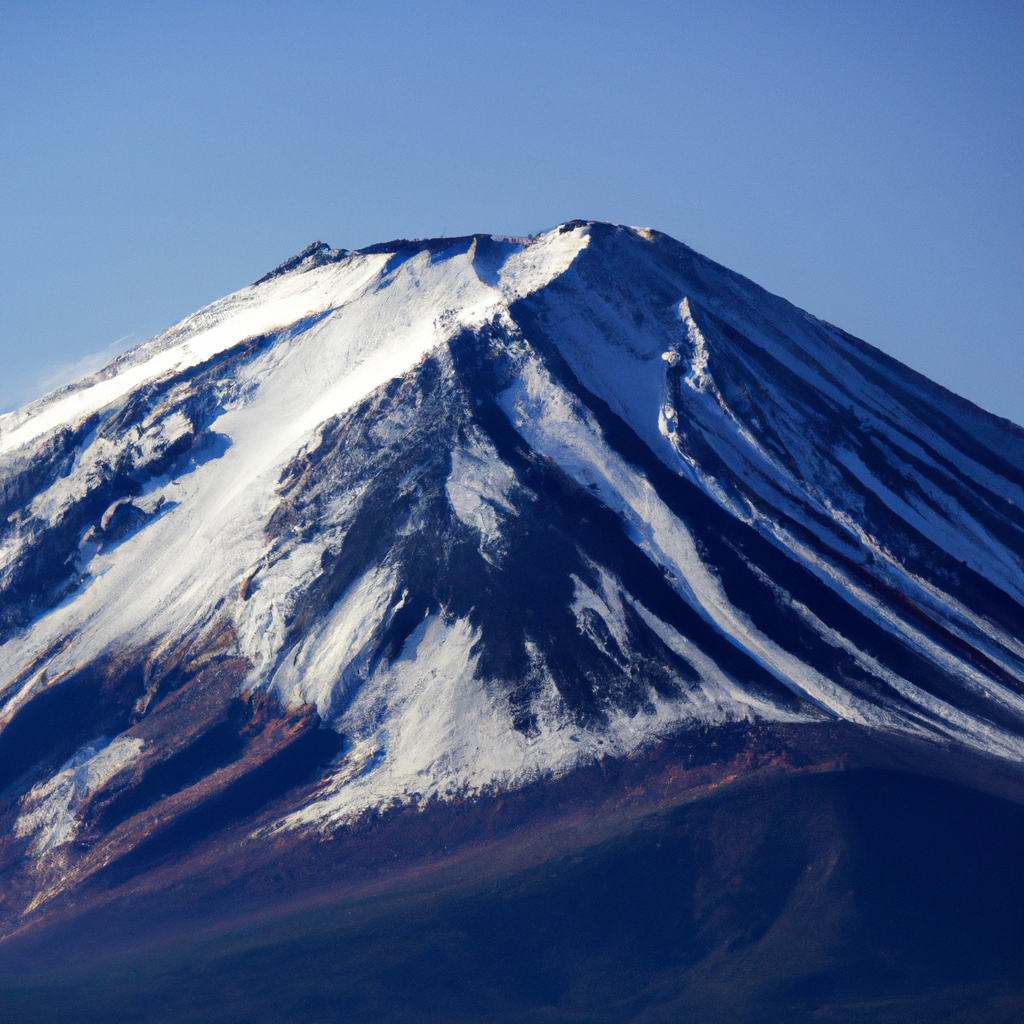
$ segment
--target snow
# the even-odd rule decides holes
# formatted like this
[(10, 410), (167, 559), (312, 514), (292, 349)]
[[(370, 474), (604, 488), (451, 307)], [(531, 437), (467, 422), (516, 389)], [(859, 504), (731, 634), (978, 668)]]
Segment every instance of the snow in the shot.
[(701, 677), (701, 693), (708, 705), (720, 710), (720, 715), (705, 715), (708, 722), (741, 719), (786, 722), (804, 722), (816, 720), (814, 716), (786, 711), (756, 697), (748, 692), (726, 673), (694, 643), (657, 617), (636, 600), (630, 598), (630, 604), (645, 622), (668, 647), (695, 667)]
[[(572, 610), (576, 614), (581, 631), (588, 632), (582, 613), (584, 609), (589, 609), (601, 617), (621, 651), (629, 651), (631, 644), (625, 619), (624, 607), (627, 603), (668, 647), (696, 669), (700, 676), (700, 686), (694, 690), (683, 688), (682, 703), (692, 705), (686, 717), (709, 725), (731, 720), (811, 721), (810, 716), (786, 712), (749, 694), (717, 666), (699, 647), (668, 624), (662, 621), (633, 596), (623, 591), (619, 582), (600, 566), (591, 565), (600, 582), (600, 595), (574, 576), (575, 591)], [(673, 715), (673, 723), (683, 719)]]
[[(949, 482), (942, 495), (946, 508), (941, 517), (903, 503), (865, 468), (858, 474), (864, 487), (950, 553), (1022, 600), (1024, 560), (977, 522), (956, 500), (960, 474), (1019, 506), (1024, 498), (1023, 487), (956, 449), (927, 422), (910, 414), (893, 395), (905, 390), (921, 392), (912, 375), (894, 378), (892, 369), (789, 305), (708, 262), (679, 278), (680, 299), (673, 311), (651, 308), (643, 318), (631, 317), (618, 296), (597, 294), (570, 269), (563, 277), (564, 286), (544, 307), (561, 352), (579, 381), (626, 421), (668, 466), (685, 474), (737, 517), (751, 521), (755, 509), (737, 493), (736, 481), (818, 533), (824, 544), (836, 542), (814, 519), (817, 512), (842, 525), (857, 514), (861, 500), (837, 470), (844, 460), (857, 464), (851, 449), (838, 446), (834, 462), (820, 447), (817, 424), (800, 404), (794, 382), (840, 409), (855, 411), (864, 433), (893, 443), (936, 467)], [(769, 412), (789, 463), (762, 442), (757, 419), (728, 406), (713, 372), (729, 373), (732, 365), (759, 380), (764, 372), (748, 352), (699, 325), (695, 302), (735, 328), (793, 378), (763, 379), (764, 386), (777, 385)], [(676, 366), (683, 357), (687, 363), (684, 381), (690, 391), (682, 424), (679, 410), (665, 399), (665, 363)], [(701, 437), (724, 465), (712, 475), (674, 442), (680, 429)], [(620, 267), (609, 257), (608, 273), (628, 281), (647, 258), (643, 250), (631, 251)], [(929, 486), (913, 467), (905, 465), (892, 453), (894, 469)], [(941, 403), (938, 388), (919, 396), (929, 408)], [(958, 406), (941, 410), (954, 424), (967, 412)]]
[(616, 711), (602, 730), (586, 730), (576, 725), (568, 714), (550, 676), (539, 660), (536, 666), (547, 684), (532, 708), (537, 728), (529, 736), (512, 728), (506, 696), (476, 677), (478, 633), (465, 618), (449, 621), (440, 616), (429, 616), (415, 629), (395, 662), (367, 678), (336, 727), (352, 744), (315, 799), (283, 819), (278, 828), (314, 827), (326, 830), (355, 819), (367, 809), (398, 804), (422, 805), (433, 799), (461, 799), (490, 792), (513, 789), (540, 778), (556, 777), (600, 756), (627, 756), (687, 722), (711, 723), (746, 717), (755, 709), (750, 701), (739, 715), (710, 704), (695, 706), (692, 698), (663, 699), (652, 691), (649, 709), (632, 716)]
[[(703, 562), (685, 525), (675, 518), (643, 475), (616, 455), (601, 438), (599, 428), (575, 397), (562, 389), (535, 357), (523, 366), (518, 381), (501, 396), (502, 407), (531, 448), (551, 458), (582, 485), (596, 490), (606, 505), (619, 512), (635, 534), (636, 541), (655, 562), (667, 570), (679, 593), (715, 626), (786, 685), (806, 699), (842, 719), (873, 727), (918, 731), (911, 719), (874, 706), (852, 695), (770, 640), (730, 603), (716, 576)], [(865, 592), (844, 580), (845, 586), (882, 621), (922, 655), (955, 674), (970, 689), (982, 693), (1024, 718), (1023, 700), (929, 638)], [(1024, 749), (1015, 738), (964, 716), (907, 683), (886, 680), (912, 703), (925, 707), (937, 718), (971, 738), (971, 744), (1001, 756), (1020, 756)]]
[(583, 613), (586, 609), (595, 613), (601, 618), (620, 651), (628, 651), (631, 646), (628, 633), (621, 596), (611, 576), (601, 567), (592, 563), (589, 567), (596, 574), (600, 582), (600, 595), (591, 589), (575, 573), (571, 576), (574, 586), (574, 597), (570, 608), (576, 617), (578, 628), (592, 640), (606, 655), (611, 656), (599, 637), (594, 636)]
[[(1024, 759), (1024, 739), (965, 714), (952, 705), (933, 696), (903, 677), (881, 665), (878, 661), (859, 649), (847, 639), (816, 617), (810, 609), (792, 600), (791, 604), (829, 644), (852, 655), (858, 666), (886, 684), (912, 706), (924, 713), (930, 720), (930, 725), (946, 735), (980, 751), (1019, 761)], [(903, 727), (908, 731), (925, 735), (929, 732), (909, 720)]]
[[(269, 682), (291, 706), (314, 704), (323, 719), (332, 724), (337, 722), (345, 701), (367, 680), (370, 658), (375, 652), (380, 635), (390, 620), (387, 611), (395, 592), (396, 574), (393, 568), (373, 567), (353, 583), (324, 620), (308, 632), (293, 651), (288, 651)], [(398, 602), (392, 612), (396, 612), (403, 604)]]
[(522, 298), (542, 288), (566, 272), (589, 242), (589, 235), (585, 227), (579, 226), (567, 231), (558, 229), (538, 236), (531, 244), (512, 254), (502, 266), (499, 278), (499, 288), (509, 302)]
[(883, 714), (850, 695), (761, 633), (728, 599), (718, 579), (703, 562), (686, 527), (668, 509), (644, 475), (623, 461), (604, 441), (596, 423), (578, 401), (552, 378), (540, 361), (533, 357), (522, 367), (519, 380), (500, 396), (501, 406), (532, 449), (551, 458), (577, 482), (596, 491), (607, 506), (623, 516), (637, 543), (654, 562), (669, 571), (674, 586), (690, 605), (783, 683), (808, 701), (833, 714), (861, 724), (882, 726), (889, 723)]
[(679, 315), (686, 328), (688, 340), (692, 350), (691, 365), (684, 379), (687, 386), (698, 392), (717, 391), (708, 369), (709, 355), (706, 339), (691, 315), (688, 299), (684, 298), (679, 308)]
[(501, 548), (501, 533), (500, 516), (515, 515), (515, 508), (509, 497), (517, 484), (513, 470), (499, 458), (492, 446), (477, 442), (471, 447), (456, 448), (452, 453), (451, 471), (446, 482), (446, 491), (450, 505), (460, 521), (480, 534), (480, 552), (490, 561), (494, 561)]
[[(146, 499), (168, 509), (112, 551), (94, 554), (85, 568), (90, 582), (70, 601), (42, 617), (31, 630), (0, 646), (0, 702), (23, 665), (65, 635), (75, 635), (75, 643), (51, 662), (51, 674), (114, 649), (133, 649), (186, 633), (211, 619), (226, 593), (233, 593), (266, 560), (263, 527), (277, 503), (276, 485), (283, 467), (314, 438), (322, 422), (351, 408), (375, 388), (412, 367), (455, 332), (493, 317), (503, 301), (500, 291), (480, 279), (467, 252), (435, 261), (425, 251), (385, 274), (389, 254), (358, 255), (303, 273), (285, 274), (216, 303), (128, 357), (126, 367), (103, 381), (84, 383), (1, 420), (0, 453), (124, 396), (139, 381), (193, 364), (256, 333), (276, 330), (311, 312), (331, 310), (324, 319), (294, 337), (287, 332), (242, 371), (237, 390), (245, 397), (225, 407), (210, 428), (231, 439), (224, 454), (152, 489)], [(243, 653), (255, 662), (254, 681), (275, 668), (285, 614), (317, 566), (325, 541), (314, 539), (302, 550), (259, 574), (252, 602), (238, 611)], [(511, 257), (526, 268), (510, 294), (545, 285), (586, 243), (586, 234), (577, 230), (543, 236)], [(95, 441), (80, 454), (73, 471), (37, 498), (32, 511), (55, 522), (70, 499), (90, 489), (92, 465), (116, 457), (108, 441)], [(176, 425), (168, 421), (162, 429), (173, 437)], [(480, 498), (501, 503), (496, 491)]]
[(121, 398), (143, 382), (190, 368), (245, 340), (277, 331), (313, 314), (348, 301), (378, 273), (386, 258), (379, 256), (349, 260), (319, 268), (302, 275), (285, 275), (225, 299), (171, 330), (181, 338), (175, 344), (129, 363), (124, 370), (108, 378), (65, 389), (29, 407), (27, 415), (16, 412), (0, 417), (0, 453), (13, 450), (60, 425), (77, 423)]
[[(862, 651), (786, 594), (792, 612), (829, 645), (848, 654), (893, 700), (876, 704), (827, 677), (764, 633), (732, 602), (689, 531), (645, 475), (610, 446), (585, 402), (587, 391), (608, 405), (660, 459), (827, 584), (851, 607), (1010, 717), (1024, 721), (1024, 699), (920, 625), (924, 615), (1024, 682), (1024, 642), (901, 562), (864, 525), (867, 496), (1015, 598), (1024, 602), (1023, 556), (990, 521), (998, 512), (964, 506), (965, 481), (1021, 507), (1024, 489), (893, 395), (911, 394), (953, 416), (939, 395), (790, 306), (695, 255), (676, 270), (654, 263), (660, 236), (640, 228), (608, 250), (608, 286), (595, 291), (581, 266), (595, 251), (589, 228), (579, 225), (487, 250), (487, 267), (477, 264), (478, 241), (414, 253), (354, 253), (323, 267), (287, 273), (220, 300), (91, 377), (0, 419), (0, 459), (10, 468), (26, 464), (55, 431), (99, 412), (113, 415), (140, 385), (196, 366), (256, 336), (273, 335), (272, 342), (232, 374), (209, 429), (225, 440), (178, 475), (151, 480), (133, 502), (154, 517), (111, 548), (82, 542), (84, 584), (0, 648), (0, 714), (5, 716), (63, 672), (110, 651), (154, 651), (221, 618), (235, 626), (239, 651), (252, 665), (246, 686), (272, 688), (289, 706), (311, 704), (350, 744), (317, 799), (288, 818), (288, 826), (330, 827), (371, 807), (480, 793), (562, 773), (604, 753), (629, 754), (687, 722), (839, 718), (870, 728), (936, 736), (1018, 761), (1024, 758), (1020, 737), (935, 698)], [(470, 621), (437, 609), (422, 620), (390, 665), (373, 659), (379, 639), (405, 601), (394, 562), (366, 565), (340, 598), (295, 641), (287, 630), (300, 600), (342, 540), (346, 515), (362, 498), (358, 487), (337, 493), (331, 527), (284, 546), (265, 531), (281, 500), (281, 473), (302, 451), (314, 457), (324, 426), (467, 330), (504, 334), (512, 376), (498, 403), (528, 448), (557, 466), (621, 517), (631, 538), (703, 619), (808, 703), (803, 714), (786, 713), (746, 692), (689, 639), (661, 620), (606, 570), (594, 564), (589, 583), (574, 575), (572, 607), (581, 631), (600, 647), (605, 641), (588, 625), (597, 615), (622, 652), (630, 652), (629, 617), (636, 615), (701, 677), (670, 700), (654, 694), (640, 713), (613, 712), (602, 728), (582, 729), (569, 716), (539, 651), (534, 651), (536, 733), (514, 730), (505, 687), (477, 679), (480, 634)], [(535, 499), (481, 431), (463, 436), (453, 448), (444, 492), (454, 516), (479, 538), (479, 552), (499, 571), (517, 505)], [(140, 742), (122, 737), (92, 743), (25, 797), (15, 829), (42, 855), (75, 837), (80, 803), (139, 754)], [(130, 445), (142, 459), (154, 459), (193, 428), (185, 414), (158, 409), (118, 441), (89, 433), (67, 472), (52, 481), (24, 510), (36, 527), (56, 525)], [(529, 301), (582, 390), (582, 398), (563, 386), (516, 326), (513, 303)], [(898, 495), (856, 446), (870, 435), (876, 456), (921, 492)], [(400, 412), (372, 426), (379, 444), (402, 446), (408, 427)], [(0, 552), (0, 572), (24, 556), (26, 537), (12, 527)], [(883, 603), (863, 573), (896, 588), (911, 609)], [(845, 429), (825, 446), (818, 435), (825, 407)], [(744, 345), (730, 341), (722, 323), (744, 335)], [(999, 438), (979, 420), (977, 438)]]
[(21, 812), (14, 825), (14, 834), (23, 838), (34, 834), (33, 851), (38, 857), (71, 841), (77, 833), (80, 825), (77, 813), (81, 803), (140, 755), (144, 742), (136, 737), (119, 737), (113, 740), (100, 739), (84, 747), (71, 758), (49, 779), (33, 787), (21, 802)]

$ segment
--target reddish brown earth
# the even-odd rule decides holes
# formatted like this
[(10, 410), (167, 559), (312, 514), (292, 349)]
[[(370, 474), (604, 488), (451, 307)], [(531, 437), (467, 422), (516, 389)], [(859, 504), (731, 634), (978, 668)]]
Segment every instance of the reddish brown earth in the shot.
[[(998, 762), (940, 748), (936, 744), (870, 736), (848, 725), (743, 728), (681, 736), (628, 760), (608, 760), (521, 791), (373, 813), (331, 835), (266, 830), (316, 786), (294, 789), (245, 814), (244, 781), (272, 777), (279, 761), (317, 736), (315, 716), (303, 708), (286, 716), (249, 697), (240, 738), (245, 744), (237, 760), (122, 822), (76, 860), (69, 857), (52, 896), (40, 900), (35, 876), (15, 870), (0, 902), (5, 937), (0, 942), (0, 970), (13, 970), (74, 960), (219, 931), (316, 907), (418, 891), (429, 892), (505, 878), (649, 827), (674, 808), (783, 779), (872, 768), (923, 773), (1024, 804), (1024, 774)], [(187, 686), (167, 702), (169, 720), (189, 703)], [(189, 721), (193, 737), (224, 723), (223, 717)], [(115, 806), (122, 788), (89, 809), (101, 822), (104, 807)], [(132, 766), (144, 775), (154, 767)]]

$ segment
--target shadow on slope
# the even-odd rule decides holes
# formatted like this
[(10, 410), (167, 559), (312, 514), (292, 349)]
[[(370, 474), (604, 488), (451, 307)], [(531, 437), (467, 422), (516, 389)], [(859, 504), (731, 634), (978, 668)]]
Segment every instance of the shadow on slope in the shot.
[(222, 936), (43, 976), (8, 978), (0, 982), (0, 1009), (5, 1020), (24, 1022), (230, 1022), (440, 1021), (549, 1022), (563, 1021), (849, 1022), (1006, 1021), (1024, 1017), (1024, 938), (1018, 926), (1024, 901), (1024, 808), (959, 787), (888, 771), (864, 770), (755, 783), (653, 818), (631, 835), (496, 882), (464, 879), (449, 887), (343, 903)]

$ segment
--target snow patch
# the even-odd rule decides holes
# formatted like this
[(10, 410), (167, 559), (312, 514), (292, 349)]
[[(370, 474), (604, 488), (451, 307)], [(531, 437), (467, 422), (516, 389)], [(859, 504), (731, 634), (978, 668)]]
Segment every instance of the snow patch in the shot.
[(499, 278), (499, 286), (507, 301), (522, 298), (544, 287), (567, 270), (590, 241), (587, 226), (578, 226), (570, 230), (557, 229), (537, 236), (523, 249), (511, 255), (502, 267)]
[(538, 652), (534, 651), (534, 668), (544, 685), (531, 708), (537, 726), (527, 735), (514, 728), (505, 690), (476, 678), (478, 632), (467, 619), (448, 621), (436, 614), (425, 619), (409, 637), (400, 656), (389, 667), (378, 670), (361, 688), (335, 727), (353, 743), (315, 800), (283, 819), (275, 828), (316, 828), (328, 831), (370, 809), (406, 804), (421, 805), (432, 799), (454, 799), (518, 788), (537, 779), (557, 777), (603, 755), (625, 757), (690, 721), (710, 722), (750, 716), (752, 704), (696, 707), (689, 698), (666, 699), (651, 691), (649, 708), (634, 715), (614, 711), (603, 728), (583, 729), (573, 722)]
[(254, 286), (213, 305), (167, 333), (183, 336), (178, 343), (150, 354), (144, 345), (118, 374), (65, 389), (18, 412), (0, 416), (0, 453), (12, 450), (64, 424), (73, 424), (104, 408), (148, 380), (189, 369), (244, 340), (277, 331), (312, 314), (348, 301), (375, 277), (387, 259), (380, 255), (347, 260), (298, 275), (283, 275), (260, 287)]
[(688, 298), (683, 298), (679, 308), (679, 314), (687, 331), (687, 336), (692, 352), (690, 367), (684, 378), (686, 384), (695, 391), (718, 393), (708, 369), (709, 354), (706, 340), (691, 314)]
[(560, 386), (535, 356), (525, 359), (519, 379), (500, 395), (498, 401), (519, 433), (534, 450), (549, 457), (582, 486), (594, 489), (608, 507), (622, 515), (637, 544), (655, 563), (666, 569), (676, 590), (698, 612), (790, 689), (829, 713), (860, 724), (882, 726), (892, 724), (889, 716), (859, 700), (765, 636), (730, 602), (718, 577), (705, 565), (686, 526), (672, 514), (645, 476), (618, 456), (605, 442), (594, 419), (575, 397)]
[(48, 780), (33, 787), (21, 801), (21, 812), (14, 825), (14, 834), (23, 838), (35, 834), (32, 850), (38, 857), (71, 841), (77, 834), (80, 824), (77, 814), (83, 801), (139, 756), (143, 746), (143, 739), (123, 736), (112, 740), (102, 739), (84, 747), (63, 765), (59, 771)]
[(501, 547), (501, 533), (499, 515), (515, 515), (515, 509), (510, 496), (517, 483), (513, 469), (502, 461), (492, 446), (477, 442), (470, 446), (453, 449), (451, 460), (451, 469), (446, 482), (446, 493), (451, 507), (460, 521), (480, 534), (480, 552), (487, 560), (493, 562)]
[(321, 623), (308, 631), (293, 651), (288, 651), (268, 684), (280, 693), (284, 701), (291, 706), (315, 704), (321, 717), (330, 724), (336, 721), (347, 700), (365, 683), (384, 628), (390, 619), (404, 604), (401, 600), (388, 612), (395, 590), (396, 573), (394, 569), (374, 567), (353, 583)]

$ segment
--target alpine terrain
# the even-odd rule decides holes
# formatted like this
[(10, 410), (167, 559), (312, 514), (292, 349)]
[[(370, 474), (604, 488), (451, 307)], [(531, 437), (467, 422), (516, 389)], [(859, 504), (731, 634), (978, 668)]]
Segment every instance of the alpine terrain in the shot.
[(1024, 805), (1024, 432), (657, 231), (573, 221), (529, 239), (479, 235), (334, 250), (320, 243), (87, 377), (0, 419), (0, 1004), (9, 1020), (1011, 1020), (1023, 1013)]

